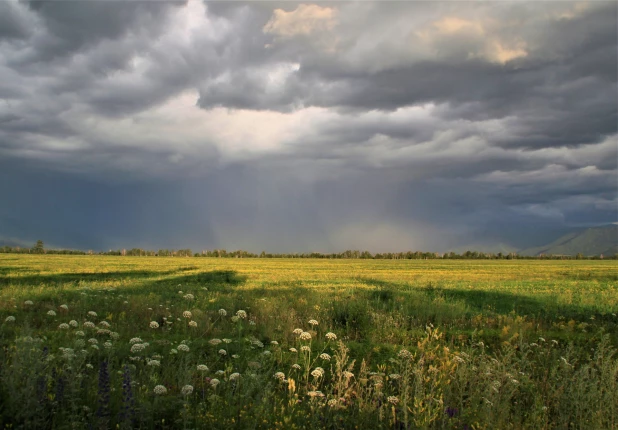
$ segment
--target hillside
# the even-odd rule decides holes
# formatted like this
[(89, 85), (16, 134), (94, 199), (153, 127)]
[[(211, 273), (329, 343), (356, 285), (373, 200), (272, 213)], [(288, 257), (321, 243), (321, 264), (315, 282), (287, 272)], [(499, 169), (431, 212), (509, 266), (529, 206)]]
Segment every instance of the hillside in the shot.
[(618, 253), (618, 225), (613, 224), (605, 226), (593, 227), (589, 228), (567, 234), (546, 245), (519, 250), (518, 254), (535, 256), (542, 254), (567, 255), (574, 255), (581, 253), (587, 256), (601, 255), (602, 254), (606, 256)]

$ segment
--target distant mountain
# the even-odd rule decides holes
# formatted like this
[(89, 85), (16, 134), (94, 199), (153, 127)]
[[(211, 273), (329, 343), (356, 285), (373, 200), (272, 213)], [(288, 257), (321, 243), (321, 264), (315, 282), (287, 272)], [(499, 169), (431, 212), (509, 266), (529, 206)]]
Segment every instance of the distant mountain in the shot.
[(603, 226), (587, 228), (569, 233), (546, 245), (542, 246), (528, 248), (518, 251), (518, 255), (535, 256), (542, 254), (567, 255), (575, 255), (580, 253), (586, 256), (593, 256), (602, 254), (606, 256), (613, 255), (618, 253), (618, 225), (612, 224)]

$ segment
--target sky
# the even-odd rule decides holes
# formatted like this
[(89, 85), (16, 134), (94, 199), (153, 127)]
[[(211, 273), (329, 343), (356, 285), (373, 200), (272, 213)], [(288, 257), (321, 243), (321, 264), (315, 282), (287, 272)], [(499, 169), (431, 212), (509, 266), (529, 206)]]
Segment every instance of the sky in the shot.
[(127, 248), (243, 249), (255, 252), (334, 252), (360, 248), (375, 252), (413, 250), (441, 252), (462, 247), (518, 249), (547, 242), (570, 228), (618, 222), (618, 4), (604, 1), (572, 2), (456, 2), (384, 1), (338, 2), (66, 1), (24, 2), (0, 0), (0, 240), (29, 244), (41, 238), (48, 246), (100, 250)]

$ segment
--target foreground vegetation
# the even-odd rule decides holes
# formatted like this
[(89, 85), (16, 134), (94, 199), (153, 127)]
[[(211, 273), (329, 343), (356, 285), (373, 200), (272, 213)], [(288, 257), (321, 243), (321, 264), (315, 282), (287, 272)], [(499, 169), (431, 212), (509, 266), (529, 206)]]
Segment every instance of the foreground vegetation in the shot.
[(557, 261), (331, 260), (146, 258), (2, 254), (0, 260), (0, 423), (7, 428), (432, 428), (461, 429), (502, 428), (618, 428), (618, 268), (615, 261)]

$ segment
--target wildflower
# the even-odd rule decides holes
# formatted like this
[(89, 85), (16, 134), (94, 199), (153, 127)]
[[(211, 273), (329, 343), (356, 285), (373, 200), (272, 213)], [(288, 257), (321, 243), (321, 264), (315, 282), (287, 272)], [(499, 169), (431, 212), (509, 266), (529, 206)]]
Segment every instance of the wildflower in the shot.
[(232, 340), (228, 338), (223, 338), (222, 341), (227, 344), (233, 343), (232, 342)]
[(236, 317), (237, 316), (241, 319), (245, 319), (247, 318), (247, 314), (246, 311), (242, 310), (238, 310), (236, 313)]
[(299, 337), (302, 340), (311, 340), (311, 334), (307, 332), (302, 332)]
[(186, 294), (185, 296), (184, 294), (184, 299), (189, 300), (194, 300), (194, 295), (192, 294)]
[(158, 385), (154, 387), (154, 393), (158, 395), (163, 395), (167, 393), (167, 390), (165, 386), (161, 385)]
[(324, 369), (323, 369), (320, 367), (316, 367), (310, 374), (316, 378), (322, 377), (324, 374)]
[(69, 329), (69, 325), (65, 323), (62, 323), (57, 327), (61, 330), (67, 330)]
[(92, 344), (96, 344), (94, 345), (98, 344), (98, 340), (95, 338), (90, 338), (89, 340), (88, 338), (88, 343)]
[(224, 309), (219, 309), (218, 312), (219, 315), (223, 317), (225, 317), (227, 315), (227, 311)]
[(77, 348), (83, 348), (85, 345), (85, 341), (82, 339), (77, 339), (74, 343)]
[(189, 385), (186, 385), (182, 387), (181, 392), (183, 395), (188, 396), (192, 394), (194, 389), (193, 386)]
[(399, 402), (399, 398), (395, 396), (389, 396), (387, 399), (388, 402), (394, 405), (397, 405)]
[(313, 319), (309, 320), (308, 322), (312, 327), (317, 325), (319, 324), (317, 320)]
[(234, 323), (238, 322), (241, 319), (237, 316), (235, 315), (231, 317), (231, 321)]
[(85, 333), (83, 331), (79, 330), (80, 331), (76, 331), (75, 334), (77, 336), (83, 336), (81, 337), (85, 336)]
[(219, 370), (215, 373), (218, 375), (223, 375), (226, 373), (222, 370)]
[(249, 323), (249, 325), (255, 326), (256, 324), (257, 323), (253, 320), (250, 320)]
[(47, 313), (48, 316), (56, 316), (56, 312), (52, 310), (49, 310)]
[(344, 377), (348, 379), (354, 377), (354, 374), (353, 373), (348, 371), (344, 371), (343, 374)]
[(229, 379), (230, 381), (239, 379), (240, 378), (240, 374), (238, 373), (232, 373), (229, 377)]
[(161, 363), (157, 360), (149, 360), (147, 363), (148, 366), (159, 367)]
[(319, 357), (324, 360), (330, 360), (331, 358), (331, 356), (330, 355), (326, 353), (321, 353)]
[(97, 313), (93, 311), (89, 311), (88, 314), (90, 316), (95, 318), (97, 317)]
[(220, 354), (222, 356), (226, 356), (227, 354), (226, 350), (222, 349), (221, 348), (218, 352), (218, 354)]
[(183, 294), (183, 291), (178, 291), (178, 294)]
[(197, 366), (197, 370), (200, 371), (204, 372), (209, 370), (209, 369), (206, 365), (202, 364), (198, 365)]
[(137, 343), (133, 345), (132, 344), (131, 350), (130, 348), (131, 353), (135, 353), (143, 351), (145, 348), (143, 344)]
[(119, 333), (115, 332), (110, 332), (109, 335), (112, 339), (116, 340), (119, 339), (120, 336)]
[(13, 316), (8, 316), (7, 318), (6, 316), (5, 322), (9, 323), (11, 322), (15, 322), (16, 320), (17, 319)]
[(86, 368), (91, 370), (93, 369), (93, 365), (88, 363), (87, 365), (86, 363)]
[(210, 340), (209, 343), (214, 346), (218, 345), (222, 342), (221, 340), (217, 338), (214, 338)]
[(178, 352), (178, 350), (176, 349), (171, 349), (170, 352), (170, 354), (177, 354)]
[(110, 328), (111, 326), (107, 321), (103, 320), (104, 321), (99, 322), (99, 325), (103, 326), (105, 328)]
[(89, 321), (85, 321), (87, 322), (84, 322), (83, 327), (86, 328), (92, 328), (92, 329), (96, 327), (95, 324)]
[(271, 341), (271, 345), (276, 346), (280, 344), (276, 341)]
[(99, 346), (95, 344), (94, 344), (90, 346), (92, 347), (91, 348), (98, 350), (99, 348)]
[(189, 311), (184, 311), (182, 315), (183, 315), (183, 317), (187, 319), (191, 319), (192, 317), (192, 313)]
[(107, 349), (111, 349), (113, 345), (112, 344), (112, 343), (108, 341), (104, 343), (104, 347)]
[(266, 351), (263, 352), (263, 355), (268, 356), (272, 355), (271, 354), (271, 351), (266, 350)]
[(142, 341), (142, 339), (138, 337), (137, 337), (130, 339), (129, 343), (132, 344), (141, 343)]
[(24, 305), (30, 306), (28, 305), (33, 305), (33, 302), (31, 300), (26, 300), (24, 303)]
[(108, 334), (111, 332), (107, 329), (100, 329), (96, 331), (97, 335), (103, 335)]
[(69, 321), (68, 325), (75, 328), (78, 327), (78, 322), (76, 320), (73, 320)]
[(396, 374), (391, 374), (390, 373), (389, 378), (393, 380), (397, 380), (401, 379), (401, 376), (402, 375), (394, 373)]
[(64, 310), (67, 311), (68, 311), (68, 306), (65, 304), (61, 305), (59, 307)]
[(241, 356), (237, 354), (233, 354), (231, 357), (235, 359), (237, 359)]
[(406, 349), (402, 349), (398, 354), (398, 356), (399, 358), (408, 359), (412, 357), (412, 353), (411, 353), (407, 350)]
[(328, 339), (327, 340), (333, 341), (337, 339), (337, 338), (336, 334), (332, 333), (333, 332), (329, 332), (324, 336)]
[(305, 345), (301, 347), (301, 352), (310, 352), (311, 350), (309, 346), (307, 346)]
[(276, 372), (274, 375), (275, 379), (282, 381), (285, 379), (285, 374), (282, 372)]
[(215, 387), (220, 384), (220, 380), (215, 378), (214, 378), (210, 380), (210, 385), (213, 387)]
[(336, 407), (338, 403), (337, 400), (333, 399), (332, 399), (327, 402), (328, 406), (332, 408), (332, 407)]
[(320, 391), (309, 391), (307, 394), (311, 397), (324, 397), (324, 394)]
[(189, 346), (185, 344), (181, 344), (177, 346), (178, 351), (185, 352), (189, 352), (190, 350)]
[(299, 335), (304, 332), (303, 331), (301, 328), (297, 328), (293, 330), (293, 334), (298, 335)]
[(196, 323), (198, 322), (191, 320), (193, 321), (190, 321), (188, 325), (193, 328), (196, 328), (198, 324)]
[(297, 353), (299, 351), (295, 348), (293, 347), (288, 350), (293, 353)]

